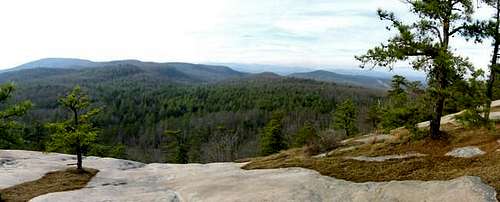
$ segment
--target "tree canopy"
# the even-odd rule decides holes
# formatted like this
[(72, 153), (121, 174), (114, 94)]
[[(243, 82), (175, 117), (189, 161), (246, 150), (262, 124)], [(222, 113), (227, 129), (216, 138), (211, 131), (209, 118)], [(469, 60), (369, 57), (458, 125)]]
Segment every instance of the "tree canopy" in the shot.
[(365, 67), (369, 64), (376, 66), (388, 67), (392, 69), (394, 64), (399, 61), (409, 61), (412, 67), (417, 70), (421, 70), (427, 72), (429, 86), (428, 90), (433, 94), (433, 116), (430, 131), (433, 138), (440, 138), (440, 123), (444, 108), (444, 104), (448, 88), (455, 82), (462, 79), (466, 71), (473, 68), (471, 63), (466, 59), (454, 53), (450, 48), (451, 38), (456, 36), (465, 34), (467, 27), (472, 21), (472, 15), (474, 11), (472, 0), (404, 0), (411, 10), (419, 19), (414, 22), (404, 22), (397, 18), (394, 13), (379, 9), (378, 14), (381, 20), (390, 22), (389, 30), (393, 29), (397, 32), (396, 36), (390, 38), (387, 42), (367, 51), (366, 54), (355, 57), (363, 64), (360, 66)]

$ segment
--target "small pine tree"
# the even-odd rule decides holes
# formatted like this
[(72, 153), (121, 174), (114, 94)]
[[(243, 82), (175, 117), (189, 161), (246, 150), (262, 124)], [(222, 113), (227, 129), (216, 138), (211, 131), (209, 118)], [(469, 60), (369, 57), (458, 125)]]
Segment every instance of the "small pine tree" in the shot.
[(90, 104), (90, 100), (88, 96), (82, 92), (80, 87), (76, 86), (67, 96), (60, 99), (59, 101), (61, 105), (71, 113), (71, 115), (69, 119), (63, 122), (57, 123), (49, 123), (47, 126), (52, 133), (50, 142), (48, 146), (48, 151), (56, 151), (60, 150), (72, 153), (76, 153), (77, 157), (77, 169), (81, 171), (83, 170), (82, 161), (82, 156), (93, 144), (96, 138), (98, 129), (94, 127), (90, 120), (94, 116), (100, 111), (97, 109), (87, 109)]
[(169, 150), (174, 150), (174, 154), (172, 159), (171, 157), (169, 160), (175, 163), (184, 164), (188, 163), (189, 159), (188, 154), (189, 149), (188, 146), (188, 140), (187, 140), (181, 130), (166, 130), (164, 134), (167, 138), (173, 140), (166, 146), (168, 151)]
[(391, 81), (391, 88), (388, 92), (389, 96), (399, 95), (404, 93), (405, 91), (403, 87), (406, 86), (408, 82), (405, 77), (404, 77), (400, 75), (394, 75)]
[(12, 129), (18, 128), (19, 124), (12, 119), (23, 115), (30, 109), (32, 105), (30, 101), (24, 101), (18, 104), (8, 106), (10, 105), (4, 104), (12, 95), (15, 90), (15, 86), (11, 83), (6, 84), (0, 85), (0, 103), (3, 108), (0, 112), (0, 149), (5, 148), (13, 148), (22, 144), (22, 138), (20, 134), (12, 131)]
[(346, 136), (351, 136), (357, 133), (358, 129), (356, 125), (357, 115), (356, 107), (355, 106), (352, 100), (348, 99), (339, 105), (336, 110), (334, 114), (334, 124), (333, 122), (334, 129), (339, 129), (344, 130)]
[(378, 129), (377, 128), (382, 120), (382, 110), (380, 105), (380, 101), (370, 106), (370, 107), (367, 113), (367, 118), (366, 120), (371, 124), (374, 129)]
[(300, 128), (294, 138), (294, 144), (292, 144), (296, 147), (300, 147), (305, 145), (309, 145), (311, 144), (319, 138), (316, 130), (313, 125), (309, 122), (306, 122), (302, 128)]
[(262, 135), (261, 136), (260, 143), (261, 155), (268, 155), (279, 152), (280, 151), (286, 148), (286, 143), (285, 145), (284, 140), (282, 132), (282, 115), (275, 113), (272, 118), (266, 126)]

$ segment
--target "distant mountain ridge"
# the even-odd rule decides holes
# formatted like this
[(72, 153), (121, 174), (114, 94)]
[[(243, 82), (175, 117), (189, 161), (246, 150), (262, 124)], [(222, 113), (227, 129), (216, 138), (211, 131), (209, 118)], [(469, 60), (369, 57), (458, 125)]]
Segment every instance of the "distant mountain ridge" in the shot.
[(370, 87), (375, 88), (381, 88), (385, 89), (390, 87), (390, 80), (376, 77), (363, 76), (359, 75), (354, 75), (340, 74), (328, 71), (322, 70), (317, 70), (310, 72), (289, 74), (290, 77), (315, 80), (329, 82), (334, 82), (338, 84), (353, 85)]
[(4, 70), (7, 71), (11, 71), (28, 69), (41, 68), (45, 68), (76, 69), (94, 67), (98, 65), (97, 63), (89, 60), (70, 58), (43, 58), (45, 59), (41, 59), (26, 63), (10, 69)]
[[(0, 82), (13, 81), (19, 82), (30, 81), (62, 81), (70, 78), (77, 81), (82, 79), (86, 81), (102, 81), (118, 79), (123, 79), (147, 81), (181, 83), (212, 83), (230, 79), (230, 80), (260, 77), (262, 79), (270, 79), (278, 77), (289, 77), (301, 79), (307, 79), (333, 83), (371, 88), (388, 89), (390, 82), (390, 76), (380, 77), (377, 73), (375, 76), (357, 75), (320, 70), (289, 74), (285, 76), (281, 73), (270, 70), (257, 73), (248, 73), (236, 70), (231, 67), (216, 64), (212, 65), (171, 62), (162, 63), (150, 62), (145, 62), (137, 60), (120, 60), (104, 62), (96, 62), (88, 60), (71, 58), (46, 58), (20, 65), (16, 67), (0, 72)], [(257, 70), (263, 66), (256, 66)], [(307, 69), (295, 69), (303, 71)], [(252, 68), (250, 65), (245, 68)]]
[[(88, 60), (65, 58), (46, 58), (27, 63), (10, 69), (4, 70), (0, 75), (0, 81), (30, 81), (34, 78), (40, 80), (60, 80), (66, 77), (74, 79), (97, 80), (116, 79), (118, 75), (124, 79), (141, 80), (148, 80), (162, 82), (185, 83), (204, 83), (215, 82), (231, 78), (236, 78), (243, 77), (248, 74), (233, 70), (229, 67), (221, 66), (173, 62), (167, 63), (144, 62), (137, 60), (121, 60), (105, 62), (95, 62)], [(28, 74), (32, 78), (26, 78)]]

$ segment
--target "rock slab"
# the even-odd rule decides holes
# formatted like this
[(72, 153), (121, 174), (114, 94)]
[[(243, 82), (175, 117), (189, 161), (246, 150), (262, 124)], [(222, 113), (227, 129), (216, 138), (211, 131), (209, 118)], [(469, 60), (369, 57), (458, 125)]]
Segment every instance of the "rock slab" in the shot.
[(483, 151), (477, 147), (469, 146), (470, 147), (465, 147), (453, 149), (453, 150), (445, 154), (446, 156), (450, 156), (460, 158), (470, 158), (480, 156), (485, 154), (486, 152)]
[(406, 153), (408, 154), (396, 155), (377, 156), (375, 157), (360, 156), (352, 157), (345, 157), (346, 159), (350, 159), (354, 160), (372, 162), (382, 162), (387, 160), (398, 159), (403, 159), (415, 157), (422, 157), (427, 156), (426, 154), (414, 153)]
[[(101, 170), (85, 188), (73, 191), (53, 193), (37, 197), (30, 201), (36, 202), (45, 201), (155, 201), (253, 201), (434, 201), (438, 202), (453, 201), (496, 201), (496, 193), (493, 188), (485, 184), (477, 177), (467, 176), (448, 181), (402, 181), (355, 183), (324, 176), (314, 171), (301, 168), (292, 168), (261, 170), (243, 170), (239, 168), (244, 164), (232, 163), (190, 164), (181, 165), (169, 164), (144, 164), (136, 162), (107, 158), (88, 157), (84, 161), (85, 166)], [(0, 150), (0, 182), (0, 189), (39, 178), (47, 171), (67, 168), (68, 163), (74, 161), (71, 155), (8, 150)]]

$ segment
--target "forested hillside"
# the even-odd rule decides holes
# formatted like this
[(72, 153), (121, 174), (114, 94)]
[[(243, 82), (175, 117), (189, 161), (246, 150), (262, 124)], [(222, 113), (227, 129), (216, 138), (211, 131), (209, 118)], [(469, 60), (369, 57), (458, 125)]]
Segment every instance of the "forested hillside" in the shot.
[(24, 69), (0, 74), (0, 83), (12, 81), (17, 85), (14, 102), (21, 100), (31, 100), (34, 106), (23, 119), (25, 130), (23, 134), (25, 142), (17, 146), (43, 150), (49, 135), (44, 123), (63, 119), (68, 114), (58, 105), (58, 99), (70, 91), (76, 84), (82, 86), (83, 91), (89, 93), (93, 101), (93, 106), (101, 109), (95, 120), (98, 127), (102, 129), (98, 136), (98, 145), (91, 149), (90, 154), (106, 156), (114, 156), (149, 162), (167, 161), (174, 162), (178, 146), (164, 131), (178, 131), (186, 142), (189, 162), (203, 162), (226, 161), (258, 155), (259, 151), (259, 138), (273, 113), (283, 113), (283, 132), (287, 145), (292, 145), (295, 134), (308, 122), (321, 132), (332, 127), (332, 116), (337, 104), (347, 99), (353, 99), (360, 114), (357, 121), (362, 131), (369, 131), (372, 127), (364, 118), (369, 106), (383, 95), (383, 91), (294, 78), (283, 77), (272, 74), (264, 74), (248, 75), (226, 68), (214, 66), (202, 66), (176, 63), (175, 67), (136, 66), (131, 63), (120, 63), (115, 65), (79, 69), (43, 68)]
[(290, 74), (289, 77), (308, 79), (319, 80), (317, 81), (334, 82), (340, 84), (360, 86), (369, 86), (373, 88), (389, 89), (390, 79), (388, 78), (381, 78), (365, 76), (357, 75), (351, 75), (339, 74), (327, 71), (321, 70), (316, 71), (309, 72), (303, 73), (298, 73)]

